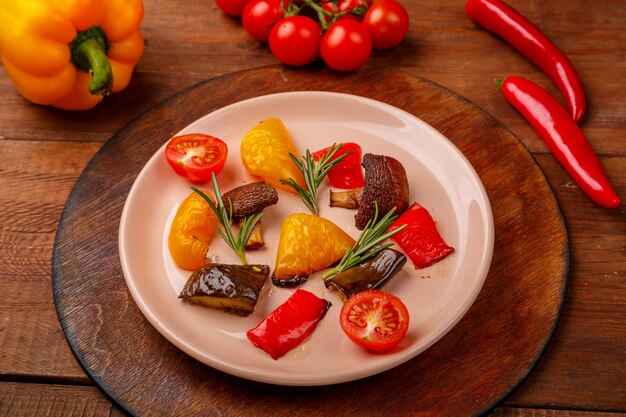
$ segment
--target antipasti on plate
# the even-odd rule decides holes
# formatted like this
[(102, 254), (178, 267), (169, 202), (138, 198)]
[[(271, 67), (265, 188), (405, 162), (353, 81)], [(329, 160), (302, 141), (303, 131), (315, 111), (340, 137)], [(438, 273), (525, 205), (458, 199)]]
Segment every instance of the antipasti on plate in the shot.
[(457, 323), (475, 300), (487, 275), (493, 249), (493, 222), (489, 202), (479, 178), (461, 152), (445, 137), (417, 117), (389, 105), (357, 96), (323, 92), (293, 92), (258, 97), (222, 108), (190, 124), (172, 137), (163, 137), (163, 147), (153, 155), (138, 176), (126, 200), (120, 225), (119, 248), (123, 272), (133, 298), (152, 325), (178, 348), (209, 366), (244, 378), (282, 385), (322, 385), (349, 381), (382, 372), (415, 357), (437, 341)]

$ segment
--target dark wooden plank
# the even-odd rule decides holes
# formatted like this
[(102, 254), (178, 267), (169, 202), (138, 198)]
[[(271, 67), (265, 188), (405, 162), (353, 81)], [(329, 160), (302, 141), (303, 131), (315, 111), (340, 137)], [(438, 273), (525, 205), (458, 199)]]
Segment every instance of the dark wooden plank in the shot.
[(52, 251), (59, 218), (71, 189), (89, 160), (102, 146), (98, 143), (70, 144), (66, 143), (17, 141), (3, 140), (1, 144), (3, 154), (6, 158), (0, 168), (0, 259), (0, 280), (2, 287), (0, 304), (0, 374), (20, 378), (28, 376), (88, 381), (83, 371), (69, 349), (54, 309), (50, 276)]
[(626, 415), (622, 413), (605, 412), (583, 411), (563, 410), (528, 408), (506, 408), (498, 408), (489, 415), (491, 417), (620, 417)]
[[(0, 417), (25, 417), (38, 416), (59, 417), (122, 417), (126, 415), (123, 411), (110, 402), (101, 391), (94, 387), (0, 382)], [(501, 407), (488, 414), (489, 417), (622, 417), (626, 415), (622, 413), (562, 410), (527, 408), (515, 408)], [(216, 415), (225, 415), (216, 410), (214, 410)], [(362, 410), (361, 415), (366, 415), (367, 410)]]
[(95, 387), (87, 387), (56, 385), (32, 384), (5, 382), (0, 382), (0, 416), (7, 417), (27, 417), (36, 416), (65, 417), (69, 416), (82, 417), (122, 417), (126, 415), (114, 405)]

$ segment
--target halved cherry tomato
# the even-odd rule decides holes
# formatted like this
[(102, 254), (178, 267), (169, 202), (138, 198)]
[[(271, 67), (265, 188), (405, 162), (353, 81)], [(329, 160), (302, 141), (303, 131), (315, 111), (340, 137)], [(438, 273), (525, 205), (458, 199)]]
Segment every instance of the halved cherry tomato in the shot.
[(378, 352), (387, 351), (398, 345), (407, 333), (409, 322), (409, 313), (403, 302), (397, 297), (391, 294), (376, 290), (367, 290), (350, 297), (343, 305), (340, 315), (340, 325), (347, 336), (355, 343), (371, 351)]
[(192, 182), (201, 183), (211, 180), (211, 173), (219, 174), (226, 162), (228, 151), (227, 145), (221, 140), (209, 135), (198, 133), (188, 134), (173, 137), (166, 146), (165, 153), (167, 161), (174, 170), (178, 174)]

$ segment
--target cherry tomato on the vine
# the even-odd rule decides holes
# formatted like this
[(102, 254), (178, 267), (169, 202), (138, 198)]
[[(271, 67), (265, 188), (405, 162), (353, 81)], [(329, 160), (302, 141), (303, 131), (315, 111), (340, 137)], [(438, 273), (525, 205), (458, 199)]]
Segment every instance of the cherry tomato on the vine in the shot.
[(237, 17), (241, 16), (244, 8), (246, 4), (249, 0), (215, 0), (216, 5), (226, 14)]
[(367, 11), (369, 7), (372, 3), (371, 0), (339, 0), (337, 3), (337, 8), (339, 12), (352, 11), (356, 13), (356, 9), (360, 8), (363, 12), (363, 15)]
[(279, 20), (283, 18), (283, 12), (281, 6), (282, 0), (250, 0), (243, 9), (242, 18), (242, 23), (245, 30), (255, 39), (265, 42), (269, 40), (270, 33), (272, 28)]
[(272, 53), (283, 63), (288, 65), (297, 66), (307, 65), (312, 62), (317, 58), (321, 39), (320, 26), (312, 19), (305, 16), (296, 15), (281, 19), (273, 28), (270, 33), (269, 44)]
[(353, 20), (346, 19), (335, 22), (328, 30), (322, 39), (320, 47), (320, 53), (325, 63), (330, 67), (338, 71), (352, 71), (357, 69), (365, 63), (371, 54), (372, 44), (369, 33), (360, 22)]
[[(320, 7), (325, 10), (333, 14), (337, 14), (340, 13), (339, 4), (331, 0), (325, 0), (320, 3)], [(345, 13), (340, 16), (337, 20), (346, 19), (358, 20), (360, 18), (350, 13)], [(324, 17), (327, 23), (329, 23), (333, 20), (333, 16), (324, 14)]]
[(226, 162), (228, 151), (227, 145), (221, 140), (209, 135), (198, 133), (175, 136), (171, 139), (166, 146), (165, 152), (166, 160), (175, 171), (178, 174), (192, 182), (200, 183), (208, 181), (211, 177), (212, 173), (218, 174), (223, 168)]
[(375, 49), (389, 49), (399, 44), (405, 38), (409, 25), (409, 17), (407, 11), (400, 3), (395, 0), (377, 0), (369, 9), (362, 21), (363, 25), (367, 28), (372, 40), (372, 44)]
[(403, 302), (397, 297), (391, 294), (377, 290), (368, 290), (356, 294), (348, 299), (343, 305), (340, 314), (340, 325), (347, 336), (355, 343), (369, 350), (377, 352), (387, 351), (398, 345), (407, 333), (410, 319), (408, 310)]

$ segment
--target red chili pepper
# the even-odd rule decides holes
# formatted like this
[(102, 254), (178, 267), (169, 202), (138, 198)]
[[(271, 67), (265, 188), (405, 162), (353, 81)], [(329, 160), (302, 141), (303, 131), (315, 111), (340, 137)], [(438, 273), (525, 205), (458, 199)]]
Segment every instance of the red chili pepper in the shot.
[(248, 339), (256, 346), (264, 350), (274, 359), (278, 359), (297, 346), (313, 332), (319, 322), (325, 315), (331, 303), (305, 290), (297, 289), (288, 300), (271, 313), (253, 329), (247, 332)]
[(442, 260), (455, 250), (447, 245), (439, 233), (435, 223), (429, 212), (423, 207), (417, 203), (412, 203), (414, 204), (395, 220), (387, 231), (391, 231), (407, 223), (405, 228), (392, 236), (392, 238), (408, 256), (414, 264), (415, 269), (424, 268)]
[(599, 205), (609, 208), (615, 208), (620, 205), (620, 201), (605, 175), (604, 171), (599, 160), (592, 147), (577, 124), (571, 118), (565, 108), (545, 90), (536, 84), (526, 79), (519, 77), (506, 77), (502, 83), (502, 91), (505, 97), (529, 122), (546, 144), (555, 157), (584, 192)]
[(586, 102), (585, 93), (580, 78), (568, 57), (551, 41), (544, 35), (540, 29), (514, 9), (500, 0), (468, 0), (466, 4), (466, 13), (469, 18), (481, 26), (503, 38), (523, 55), (548, 75), (559, 88), (565, 98), (571, 113), (571, 117), (577, 122), (581, 120), (586, 110)]
[[(331, 161), (343, 154), (353, 152), (346, 157), (329, 171), (327, 176), (331, 185), (334, 187), (344, 189), (354, 189), (363, 187), (364, 183), (364, 176), (361, 164), (362, 160), (362, 151), (358, 144), (350, 142), (342, 143), (342, 147), (332, 156)], [(318, 160), (324, 157), (330, 149), (330, 147), (318, 151), (314, 153), (314, 159)]]

